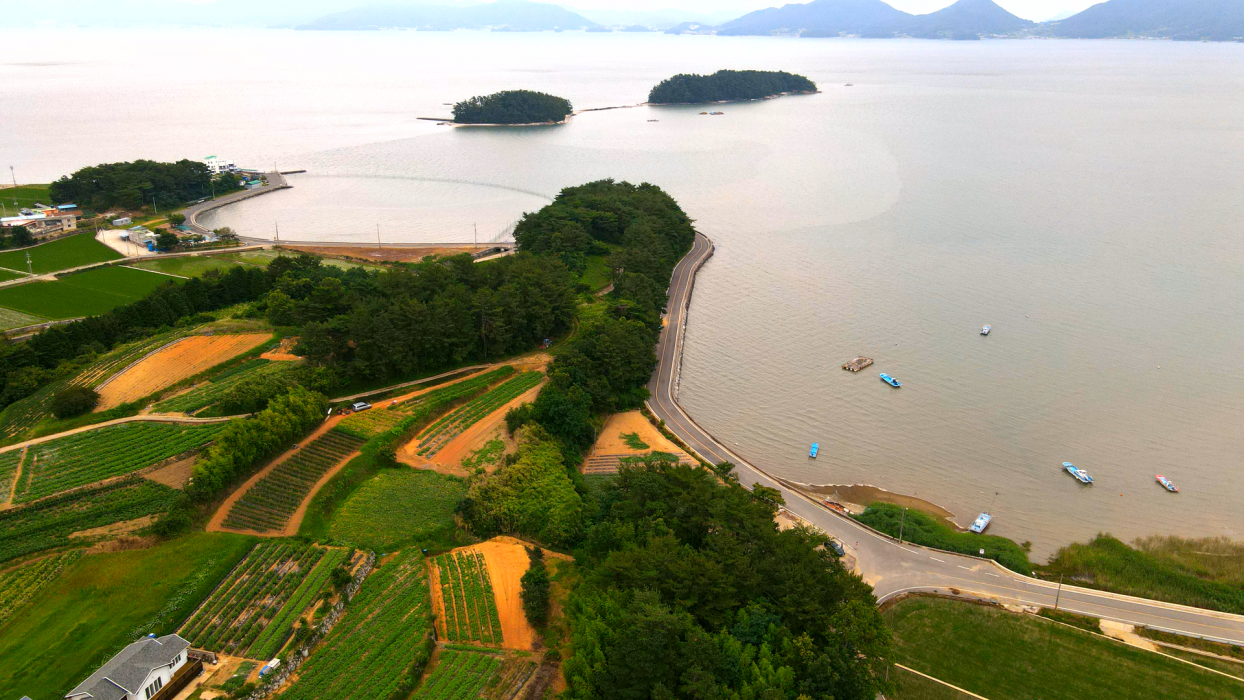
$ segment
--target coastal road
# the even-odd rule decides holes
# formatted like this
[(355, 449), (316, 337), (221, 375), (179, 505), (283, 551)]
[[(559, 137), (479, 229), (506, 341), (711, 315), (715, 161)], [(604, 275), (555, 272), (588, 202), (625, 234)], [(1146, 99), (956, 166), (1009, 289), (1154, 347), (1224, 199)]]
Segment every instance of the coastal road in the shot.
[(179, 212), (186, 217), (186, 225), (192, 232), (204, 235), (211, 233), (211, 230), (198, 223), (197, 218), (202, 213), (246, 199), (291, 187), (282, 173), (274, 171), (263, 173), (269, 184), (263, 187), (251, 190), (244, 190), (232, 193), (189, 206)]
[(783, 485), (726, 446), (697, 424), (677, 402), (678, 387), (687, 317), (696, 273), (715, 251), (709, 238), (698, 233), (692, 249), (676, 266), (672, 276), (666, 324), (657, 347), (659, 366), (648, 386), (651, 393), (649, 408), (692, 450), (711, 463), (732, 462), (741, 484), (750, 488), (758, 484), (780, 490), (790, 511), (841, 541), (856, 559), (858, 572), (873, 586), (879, 602), (907, 592), (933, 592), (994, 601), (1003, 604), (1046, 607), (1059, 609), (1100, 618), (1214, 640), (1244, 645), (1244, 616), (1223, 613), (1065, 585), (1038, 580), (1009, 571), (992, 561), (906, 544), (864, 526)]

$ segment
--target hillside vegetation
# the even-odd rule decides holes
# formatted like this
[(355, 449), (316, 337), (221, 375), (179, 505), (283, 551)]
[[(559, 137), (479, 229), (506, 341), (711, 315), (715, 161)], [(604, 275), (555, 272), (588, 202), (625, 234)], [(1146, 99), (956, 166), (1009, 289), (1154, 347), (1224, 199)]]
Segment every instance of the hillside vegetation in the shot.
[(468, 124), (528, 124), (561, 122), (572, 113), (572, 105), (568, 100), (544, 93), (527, 90), (508, 90), (485, 96), (478, 96), (456, 103), (453, 108), (454, 122)]
[(817, 90), (815, 83), (803, 76), (782, 71), (730, 70), (720, 70), (710, 75), (679, 74), (665, 80), (653, 87), (648, 96), (648, 102), (655, 104), (696, 104), (713, 102), (760, 99), (786, 93), (811, 93)]

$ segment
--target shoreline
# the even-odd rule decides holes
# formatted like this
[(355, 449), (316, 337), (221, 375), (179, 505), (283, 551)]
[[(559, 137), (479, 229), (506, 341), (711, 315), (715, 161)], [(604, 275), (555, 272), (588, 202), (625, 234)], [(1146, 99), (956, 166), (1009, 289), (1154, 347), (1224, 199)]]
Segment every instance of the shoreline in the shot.
[(786, 486), (827, 504), (832, 508), (836, 506), (843, 508), (849, 513), (854, 514), (860, 513), (870, 504), (874, 502), (888, 503), (920, 511), (937, 518), (942, 519), (958, 530), (967, 531), (954, 522), (955, 513), (935, 503), (917, 497), (895, 492), (870, 484), (808, 484), (774, 476), (774, 478)]

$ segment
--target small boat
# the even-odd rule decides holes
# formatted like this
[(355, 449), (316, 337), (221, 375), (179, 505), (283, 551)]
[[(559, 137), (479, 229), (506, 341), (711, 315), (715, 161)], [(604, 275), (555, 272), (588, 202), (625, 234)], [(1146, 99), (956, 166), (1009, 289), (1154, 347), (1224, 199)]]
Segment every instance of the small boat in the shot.
[(724, 112), (720, 111), (713, 111), (708, 113), (710, 115), (724, 115)]
[(1157, 474), (1156, 477), (1156, 481), (1169, 491), (1175, 493), (1179, 492), (1179, 488), (1161, 474)]
[(810, 448), (809, 457), (815, 459), (817, 455), (819, 448), (819, 443), (813, 443)]
[(991, 330), (991, 325), (984, 325), (980, 333), (983, 336), (988, 336)]
[(987, 528), (991, 521), (992, 517), (989, 513), (982, 512), (969, 528), (970, 532), (981, 534)]
[(901, 383), (886, 373), (881, 373), (880, 376), (881, 380), (885, 382), (891, 386), (896, 388), (901, 387)]
[(1064, 469), (1071, 475), (1083, 484), (1092, 484), (1094, 480), (1085, 470), (1075, 467), (1075, 465), (1069, 462), (1064, 462), (1063, 465)]

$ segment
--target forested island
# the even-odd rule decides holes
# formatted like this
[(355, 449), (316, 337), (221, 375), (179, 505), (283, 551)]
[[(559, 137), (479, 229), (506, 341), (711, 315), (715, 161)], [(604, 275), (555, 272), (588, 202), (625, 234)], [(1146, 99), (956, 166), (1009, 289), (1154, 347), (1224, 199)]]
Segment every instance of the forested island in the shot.
[(787, 93), (813, 93), (817, 91), (816, 84), (804, 76), (781, 71), (731, 70), (720, 70), (710, 75), (688, 74), (678, 74), (659, 83), (649, 93), (648, 102), (652, 104), (696, 104), (714, 102), (761, 99)]
[(502, 124), (509, 125), (558, 123), (564, 121), (572, 112), (572, 105), (567, 99), (543, 93), (527, 90), (508, 90), (485, 96), (478, 96), (456, 103), (453, 108), (454, 122), (462, 124)]

